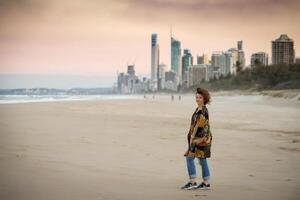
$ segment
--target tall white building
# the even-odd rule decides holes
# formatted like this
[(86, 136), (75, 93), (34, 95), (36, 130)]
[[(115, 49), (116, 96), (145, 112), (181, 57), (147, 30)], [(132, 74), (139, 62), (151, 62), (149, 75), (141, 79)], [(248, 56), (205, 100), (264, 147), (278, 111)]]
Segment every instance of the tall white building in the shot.
[(138, 93), (142, 91), (146, 91), (147, 89), (145, 83), (146, 80), (143, 80), (143, 82), (140, 81), (138, 77), (138, 76), (135, 75), (135, 72), (134, 65), (128, 65), (127, 68), (127, 73), (121, 72), (123, 73), (118, 73), (117, 86), (117, 91), (122, 94), (131, 94)]
[(152, 91), (154, 91), (158, 89), (158, 76), (159, 58), (159, 46), (157, 42), (157, 34), (155, 33), (154, 32), (151, 36), (151, 74), (150, 87)]
[(224, 52), (220, 51), (216, 51), (212, 53), (211, 62), (211, 66), (210, 66), (208, 71), (209, 79), (214, 78), (214, 77), (219, 78), (221, 74), (222, 75), (225, 76), (229, 74), (235, 75), (236, 73), (236, 66), (238, 59), (238, 52), (239, 52), (236, 48), (232, 48)]
[(219, 51), (216, 51), (212, 53), (211, 60), (211, 66), (209, 67), (208, 74), (210, 79), (214, 77), (218, 78), (221, 74), (224, 74), (226, 69), (225, 68), (225, 56), (223, 52)]
[(164, 89), (165, 87), (165, 74), (167, 67), (165, 64), (161, 63), (159, 66), (158, 79), (158, 89)]
[(236, 67), (237, 61), (239, 60), (238, 49), (234, 48), (230, 48), (227, 52), (233, 53), (232, 54), (232, 66), (230, 66), (230, 72), (232, 75), (236, 75), (236, 70), (237, 72)]

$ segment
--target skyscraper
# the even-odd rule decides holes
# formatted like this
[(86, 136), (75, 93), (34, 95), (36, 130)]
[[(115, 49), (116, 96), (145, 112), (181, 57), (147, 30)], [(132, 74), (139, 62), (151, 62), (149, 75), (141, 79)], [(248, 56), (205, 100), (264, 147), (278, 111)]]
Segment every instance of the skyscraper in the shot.
[(158, 84), (158, 76), (159, 58), (159, 46), (157, 42), (157, 34), (155, 33), (154, 32), (151, 36), (151, 75), (150, 86), (151, 90), (157, 90)]
[(243, 42), (242, 40), (237, 42), (238, 54), (238, 60), (240, 69), (243, 69), (245, 66), (245, 54), (243, 50)]
[(136, 75), (135, 74), (135, 72), (134, 65), (128, 65), (127, 68), (127, 73), (132, 76)]
[(230, 72), (232, 75), (236, 75), (237, 69), (237, 61), (239, 61), (239, 50), (236, 48), (231, 48), (226, 52), (230, 52), (232, 55), (232, 65), (230, 67), (228, 66), (230, 68)]
[(226, 63), (225, 62), (225, 56), (223, 52), (219, 51), (215, 51), (212, 53), (211, 60), (211, 65), (208, 69), (208, 74), (209, 78), (217, 77), (218, 78), (221, 74), (225, 74), (226, 69), (225, 68)]
[(192, 54), (191, 54), (189, 49), (184, 49), (184, 54), (182, 58), (182, 85), (185, 87), (187, 87), (188, 71), (189, 66), (193, 65), (193, 59)]
[(243, 50), (243, 41), (241, 40), (242, 41), (238, 41), (237, 44), (238, 50)]
[(126, 74), (123, 72), (119, 74), (118, 72), (118, 78), (117, 82), (118, 92), (121, 93), (136, 93), (141, 90), (139, 81), (138, 76), (135, 75), (135, 72), (134, 65), (127, 65), (127, 72)]
[(282, 34), (279, 38), (274, 41), (272, 41), (272, 64), (291, 64), (295, 62), (295, 55), (294, 44), (293, 40), (289, 38), (286, 34)]
[(225, 62), (224, 71), (221, 73), (226, 76), (229, 74), (234, 74), (234, 62), (233, 53), (229, 51), (227, 51), (224, 53), (225, 57)]
[(158, 90), (164, 89), (165, 87), (165, 74), (167, 66), (163, 63), (162, 62), (159, 66), (158, 75)]
[(181, 62), (181, 45), (180, 41), (177, 40), (171, 36), (171, 70), (175, 72), (177, 75), (177, 84), (181, 84), (182, 77)]

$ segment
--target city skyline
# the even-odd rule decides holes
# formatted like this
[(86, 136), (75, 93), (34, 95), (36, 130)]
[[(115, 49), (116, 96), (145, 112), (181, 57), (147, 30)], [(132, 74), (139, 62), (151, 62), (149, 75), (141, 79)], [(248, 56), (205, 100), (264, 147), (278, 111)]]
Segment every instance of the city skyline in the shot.
[[(218, 1), (175, 1), (171, 0), (165, 1), (158, 0), (152, 1), (136, 1), (132, 0), (104, 2), (100, 1), (94, 1), (86, 2), (77, 0), (71, 3), (53, 0), (45, 2), (20, 0), (21, 1), (3, 1), (0, 7), (1, 24), (0, 35), (0, 74), (41, 74), (82, 75), (115, 76), (118, 71), (123, 71), (127, 64), (135, 64), (137, 73), (150, 77), (151, 61), (149, 42), (149, 35), (157, 32), (159, 39), (160, 62), (167, 64), (167, 69), (171, 69), (170, 58), (170, 25), (172, 25), (174, 37), (181, 42), (181, 49), (189, 49), (194, 58), (198, 55), (207, 54), (209, 58), (214, 51), (224, 51), (236, 46), (237, 41), (242, 40), (246, 59), (246, 65), (250, 64), (251, 53), (266, 52), (271, 58), (271, 41), (277, 38), (282, 34), (286, 34), (294, 40), (296, 57), (299, 57), (300, 47), (296, 45), (300, 40), (300, 30), (297, 20), (300, 16), (298, 12), (300, 5), (298, 1), (290, 0), (286, 1), (264, 0), (255, 2), (242, 0)], [(156, 15), (150, 15), (155, 11)], [(243, 13), (238, 11), (242, 9)]]

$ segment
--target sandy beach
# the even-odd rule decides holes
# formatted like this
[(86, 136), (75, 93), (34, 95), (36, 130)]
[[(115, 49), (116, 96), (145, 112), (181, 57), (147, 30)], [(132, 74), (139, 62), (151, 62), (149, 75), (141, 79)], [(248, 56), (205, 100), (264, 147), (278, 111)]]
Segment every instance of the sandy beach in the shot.
[[(207, 191), (199, 190), (187, 191), (179, 188), (188, 181), (184, 152), (187, 147), (186, 136), (190, 122), (190, 118), (196, 106), (193, 95), (183, 95), (181, 102), (175, 95), (175, 102), (170, 101), (170, 96), (161, 96), (146, 99), (110, 100), (5, 104), (0, 105), (0, 200), (82, 200), (161, 199), (183, 200), (188, 199), (238, 199), (249, 200), (268, 199), (272, 200), (299, 199), (300, 189), (300, 101), (256, 95), (213, 96), (212, 103), (208, 106), (213, 137), (212, 157), (207, 160), (211, 171), (211, 181), (212, 189)], [(201, 179), (201, 168), (197, 162), (198, 183)]]

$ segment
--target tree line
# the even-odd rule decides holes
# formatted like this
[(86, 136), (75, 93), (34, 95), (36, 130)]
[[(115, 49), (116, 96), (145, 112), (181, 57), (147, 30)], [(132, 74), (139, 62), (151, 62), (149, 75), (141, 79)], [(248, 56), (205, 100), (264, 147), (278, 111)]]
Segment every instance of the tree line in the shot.
[(245, 89), (263, 90), (268, 89), (300, 89), (300, 64), (295, 64), (285, 65), (281, 64), (275, 65), (263, 65), (256, 61), (254, 66), (247, 68), (243, 69), (240, 67), (240, 63), (236, 63), (236, 68), (237, 70), (236, 75), (229, 74), (225, 76), (215, 77), (206, 82), (207, 81), (202, 80), (195, 85), (185, 90), (188, 91), (194, 90), (198, 87), (204, 87), (211, 90), (215, 91), (220, 90)]

